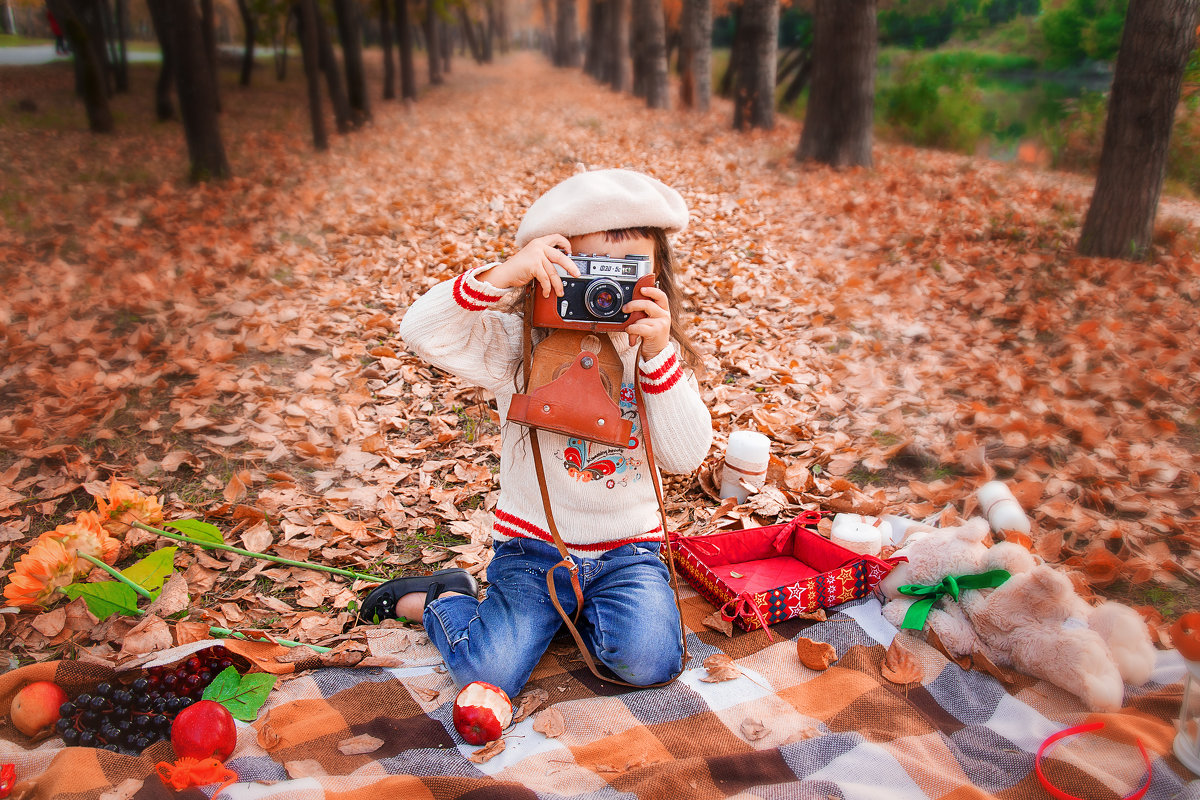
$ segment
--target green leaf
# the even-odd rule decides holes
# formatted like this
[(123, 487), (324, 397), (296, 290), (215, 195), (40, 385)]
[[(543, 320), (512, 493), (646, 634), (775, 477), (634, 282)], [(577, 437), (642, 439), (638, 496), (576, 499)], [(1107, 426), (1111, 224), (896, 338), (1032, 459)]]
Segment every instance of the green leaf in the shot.
[(192, 539), (220, 544), (224, 543), (223, 536), (219, 528), (209, 523), (194, 519), (184, 519), (176, 521), (165, 523), (165, 527), (173, 528)]
[(265, 702), (276, 680), (276, 676), (265, 673), (251, 673), (240, 677), (235, 667), (231, 666), (219, 673), (203, 692), (203, 699), (211, 700), (225, 706), (236, 719), (251, 722), (256, 719), (258, 711)]
[(64, 592), (73, 600), (82, 596), (90, 611), (102, 621), (115, 613), (133, 617), (139, 614), (137, 606), (138, 596), (130, 586), (114, 581), (110, 582), (76, 583), (64, 587)]
[(161, 589), (164, 582), (174, 571), (173, 559), (177, 548), (172, 546), (157, 550), (121, 572), (126, 577), (151, 592)]

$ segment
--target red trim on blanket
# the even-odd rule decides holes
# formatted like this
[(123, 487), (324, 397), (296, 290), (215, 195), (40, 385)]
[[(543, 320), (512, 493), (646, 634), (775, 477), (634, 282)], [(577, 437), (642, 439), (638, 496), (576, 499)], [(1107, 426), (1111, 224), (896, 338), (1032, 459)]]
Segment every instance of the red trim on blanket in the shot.
[[(500, 534), (514, 538), (529, 538), (553, 544), (553, 537), (549, 532), (527, 521), (496, 508), (493, 529)], [(568, 549), (586, 552), (602, 552), (615, 549), (624, 545), (656, 541), (661, 539), (661, 524), (641, 536), (590, 544), (567, 544)]]

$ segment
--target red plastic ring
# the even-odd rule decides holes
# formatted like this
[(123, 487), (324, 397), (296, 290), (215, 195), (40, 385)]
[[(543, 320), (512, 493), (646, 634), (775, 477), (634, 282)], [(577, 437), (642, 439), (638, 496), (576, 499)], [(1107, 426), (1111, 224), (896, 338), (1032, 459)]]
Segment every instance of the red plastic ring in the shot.
[[(1064, 738), (1101, 729), (1106, 725), (1102, 722), (1095, 722), (1071, 727), (1057, 732), (1046, 739), (1038, 749), (1035, 759), (1035, 770), (1038, 778), (1043, 786), (1051, 795), (1059, 800), (1082, 800), (1052, 785), (1042, 771), (1041, 762), (1045, 751), (1054, 744)], [(1147, 774), (1145, 782), (1140, 789), (1124, 798), (1124, 800), (1138, 800), (1143, 797), (1150, 785), (1152, 777), (1152, 763), (1144, 745), (1140, 739), (1136, 739), (1137, 744), (1147, 768)]]

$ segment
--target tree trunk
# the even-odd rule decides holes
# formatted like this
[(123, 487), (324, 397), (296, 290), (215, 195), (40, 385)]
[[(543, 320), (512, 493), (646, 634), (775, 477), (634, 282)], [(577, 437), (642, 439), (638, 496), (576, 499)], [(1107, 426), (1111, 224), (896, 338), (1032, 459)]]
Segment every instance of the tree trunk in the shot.
[(732, 96), (734, 83), (736, 79), (736, 69), (742, 58), (739, 51), (744, 48), (741, 43), (744, 35), (742, 21), (742, 6), (739, 2), (730, 6), (729, 14), (733, 23), (734, 30), (728, 62), (718, 87), (719, 96), (727, 98)]
[(393, 40), (393, 31), (391, 17), (391, 7), (390, 0), (379, 0), (379, 16), (381, 47), (383, 52), (384, 72), (383, 100), (396, 99), (396, 73)]
[(545, 25), (544, 39), (542, 43), (545, 54), (554, 62), (557, 58), (557, 46), (555, 33), (556, 29), (556, 22), (554, 18), (554, 4), (553, 0), (540, 0), (540, 4)]
[(712, 0), (684, 0), (683, 18), (681, 24), (680, 70), (681, 74), (680, 94), (683, 106), (705, 112), (711, 107), (712, 87)]
[(876, 57), (878, 42), (876, 0), (815, 0), (813, 64), (811, 87), (804, 125), (797, 153), (798, 160), (814, 160), (834, 166), (871, 166), (871, 154)]
[(438, 25), (439, 47), (439, 54), (441, 58), (442, 70), (443, 79), (451, 73), (453, 49), (453, 42), (451, 26), (444, 20), (439, 18)]
[(484, 60), (482, 49), (475, 34), (475, 30), (472, 24), (466, 4), (463, 3), (458, 6), (458, 14), (461, 28), (463, 29), (464, 37), (472, 57), (477, 63), (482, 64)]
[(778, 0), (743, 0), (739, 22), (740, 45), (738, 51), (739, 60), (734, 70), (734, 88), (733, 92), (734, 114), (733, 125), (735, 129), (744, 131), (752, 128), (771, 129), (774, 124), (774, 99), (779, 12)]
[(443, 83), (440, 53), (440, 38), (438, 34), (438, 16), (435, 6), (436, 0), (426, 0), (425, 14), (423, 20), (423, 27), (429, 74), (429, 84), (434, 85), (439, 85)]
[(417, 86), (413, 47), (413, 32), (408, 0), (395, 0), (395, 19), (397, 40), (399, 45), (400, 56), (399, 61), (401, 81), (401, 96), (403, 100), (415, 100), (417, 96)]
[(215, 19), (214, 0), (201, 0), (202, 20), (203, 50), (208, 60), (211, 74), (211, 84), (215, 99), (215, 108), (218, 113), (222, 110), (219, 91), (219, 67), (215, 28)]
[(278, 29), (273, 22), (271, 30), (273, 50), (273, 57), (277, 80), (282, 81), (286, 80), (287, 68), (289, 34), (293, 19), (297, 16), (298, 12), (293, 8), (284, 12), (282, 23), (283, 27), (281, 36), (277, 34)]
[(218, 126), (217, 92), (213, 80), (213, 72), (203, 33), (204, 24), (192, 0), (167, 0), (166, 6), (172, 20), (169, 26), (174, 34), (174, 47), (177, 57), (175, 74), (181, 115), (191, 163), (190, 177), (193, 182), (227, 178), (230, 174)]
[(1199, 0), (1131, 0), (1117, 57), (1095, 189), (1077, 248), (1082, 255), (1132, 259), (1142, 257), (1153, 240), (1154, 224), (1164, 179), (1168, 150), (1184, 72), (1194, 45)]
[(601, 32), (604, 28), (607, 9), (611, 0), (589, 0), (587, 14), (586, 45), (584, 49), (583, 70), (586, 74), (598, 80), (603, 80), (602, 73), (602, 65), (605, 43), (605, 39)]
[(492, 63), (494, 56), (494, 44), (501, 27), (501, 15), (497, 5), (498, 0), (485, 0), (486, 24), (486, 32), (482, 39), (481, 47), (483, 51), (484, 63)]
[(116, 51), (112, 60), (116, 88), (117, 92), (129, 92), (128, 66), (127, 39), (129, 25), (128, 0), (115, 0), (114, 14), (115, 24), (115, 43)]
[(317, 30), (318, 26), (318, 14), (314, 0), (296, 0), (294, 11), (298, 19), (298, 34), (306, 80), (314, 148), (319, 151), (328, 150), (328, 137), (321, 105), (320, 82), (320, 56)]
[(612, 74), (610, 85), (616, 92), (629, 92), (632, 87), (632, 65), (631, 44), (632, 0), (612, 0), (612, 7), (610, 18), (612, 57)]
[(812, 62), (812, 52), (811, 47), (799, 46), (781, 61), (778, 78), (779, 85), (786, 87), (779, 100), (779, 108), (785, 109), (794, 104), (807, 85), (811, 74)]
[(669, 108), (670, 99), (668, 76), (666, 32), (665, 20), (662, 0), (633, 0), (641, 7), (640, 14), (641, 42), (643, 73), (642, 87), (648, 108), (663, 109)]
[(581, 59), (578, 26), (575, 0), (557, 0), (556, 7), (556, 31), (555, 38), (556, 48), (555, 65), (561, 67), (579, 67)]
[(12, 8), (12, 0), (4, 0), (3, 23), (3, 32), (10, 35), (17, 35), (17, 31)]
[(106, 88), (103, 44), (99, 18), (101, 11), (98, 0), (48, 0), (48, 6), (58, 21), (71, 47), (76, 67), (76, 80), (83, 100), (91, 131), (102, 133), (114, 131), (114, 123)]
[(333, 4), (345, 67), (347, 91), (351, 124), (355, 127), (361, 127), (371, 116), (363, 60), (361, 29), (357, 0), (334, 0)]
[(251, 79), (254, 63), (255, 42), (257, 35), (257, 24), (255, 15), (250, 8), (247, 0), (236, 0), (243, 23), (244, 33), (244, 50), (239, 81), (239, 85), (248, 88), (251, 84)]
[(175, 68), (174, 34), (170, 27), (171, 18), (164, 5), (173, 0), (146, 0), (152, 24), (161, 49), (161, 63), (155, 89), (155, 105), (156, 117), (160, 122), (173, 119), (175, 115), (171, 94), (172, 87), (175, 80), (174, 72)]
[(336, 130), (340, 134), (348, 133), (351, 129), (351, 113), (341, 68), (336, 56), (324, 17), (317, 6), (315, 20), (315, 24), (320, 68), (325, 75), (331, 103), (334, 113)]

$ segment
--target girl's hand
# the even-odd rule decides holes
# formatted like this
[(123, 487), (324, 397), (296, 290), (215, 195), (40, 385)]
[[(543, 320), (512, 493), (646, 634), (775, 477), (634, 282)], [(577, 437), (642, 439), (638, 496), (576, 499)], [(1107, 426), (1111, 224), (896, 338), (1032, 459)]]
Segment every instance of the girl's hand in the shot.
[(636, 344), (640, 336), (643, 340), (642, 357), (648, 360), (656, 356), (664, 350), (669, 342), (671, 322), (671, 314), (666, 293), (657, 287), (649, 286), (643, 289), (642, 297), (631, 301), (622, 308), (622, 313), (644, 312), (647, 316), (629, 325), (626, 330), (632, 344)]
[(560, 234), (550, 234), (532, 240), (516, 254), (502, 263), (475, 275), (478, 280), (485, 281), (501, 289), (517, 288), (534, 280), (538, 282), (544, 297), (548, 298), (552, 290), (560, 298), (563, 294), (563, 286), (555, 266), (559, 265), (572, 276), (579, 277), (581, 273), (568, 255), (571, 251), (570, 241)]

